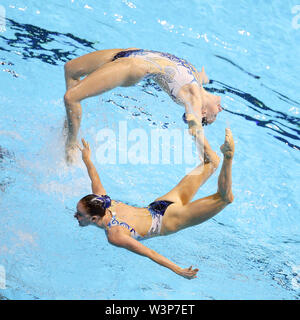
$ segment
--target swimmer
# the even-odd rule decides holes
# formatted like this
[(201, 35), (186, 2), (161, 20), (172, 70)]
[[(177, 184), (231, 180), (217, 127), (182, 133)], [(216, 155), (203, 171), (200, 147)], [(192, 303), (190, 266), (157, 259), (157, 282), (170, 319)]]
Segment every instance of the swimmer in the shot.
[[(224, 209), (229, 203), (233, 202), (233, 196), (231, 188), (232, 182), (231, 177), (232, 161), (234, 153), (234, 141), (230, 129), (226, 129), (225, 142), (220, 148), (223, 155), (223, 164), (218, 179), (218, 188), (215, 194), (193, 201), (191, 201), (198, 190), (217, 169), (220, 160), (218, 156), (211, 148), (204, 137), (204, 162), (193, 170), (187, 175), (169, 192), (155, 200), (145, 208), (134, 207), (110, 198), (102, 184), (96, 169), (91, 160), (91, 151), (88, 143), (82, 138), (83, 147), (78, 144), (91, 181), (92, 193), (82, 198), (77, 205), (77, 210), (74, 216), (82, 227), (92, 225), (104, 229), (109, 243), (115, 246), (127, 249), (142, 256), (148, 257), (155, 262), (171, 270), (182, 277), (189, 279), (195, 278), (199, 270), (191, 266), (183, 269), (160, 254), (142, 244), (139, 240), (160, 236), (165, 236), (206, 221)], [(195, 127), (201, 128), (201, 123), (189, 116), (187, 118), (190, 128), (190, 133), (197, 139)]]
[(67, 117), (67, 121), (65, 125), (68, 129), (66, 144), (65, 149), (67, 163), (72, 163), (74, 159), (74, 153), (76, 149), (78, 131), (80, 126), (82, 111), (80, 103), (83, 99), (101, 94), (114, 88), (120, 86), (124, 87), (131, 86), (143, 79), (147, 77), (153, 79), (177, 103), (185, 107), (185, 114), (193, 113), (199, 120), (203, 124), (210, 124), (215, 121), (217, 114), (222, 110), (221, 105), (221, 97), (211, 94), (204, 89), (202, 84), (210, 82), (203, 67), (200, 73), (195, 67), (185, 60), (170, 54), (161, 52), (134, 48), (127, 49), (111, 49), (96, 51), (79, 57), (70, 61), (65, 64), (65, 70), (66, 92), (64, 96), (64, 100)]

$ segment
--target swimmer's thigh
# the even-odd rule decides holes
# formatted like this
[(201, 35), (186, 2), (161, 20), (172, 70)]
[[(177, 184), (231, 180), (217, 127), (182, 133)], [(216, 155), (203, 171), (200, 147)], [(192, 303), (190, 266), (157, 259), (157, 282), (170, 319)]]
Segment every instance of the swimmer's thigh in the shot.
[(114, 57), (118, 52), (123, 51), (131, 50), (137, 48), (129, 48), (127, 49), (108, 49), (95, 51), (84, 55), (74, 59), (66, 63), (65, 68), (65, 72), (74, 79), (77, 79), (93, 72), (100, 67), (105, 64), (111, 62)]
[(177, 203), (169, 206), (166, 211), (163, 220), (161, 232), (162, 234), (166, 234), (173, 233), (185, 228), (196, 225), (200, 224), (205, 221), (211, 218), (218, 213), (224, 209), (228, 204), (228, 202), (225, 202), (221, 197), (219, 193), (214, 194), (209, 196), (201, 199), (196, 200), (185, 205), (181, 205)]
[(75, 86), (68, 90), (67, 94), (71, 101), (77, 102), (89, 97), (95, 96), (101, 94), (114, 88), (120, 86), (129, 86), (134, 84), (141, 80), (145, 76), (146, 72), (143, 67), (135, 63), (135, 59), (129, 58), (123, 58), (121, 59), (107, 63), (90, 74), (82, 80)]

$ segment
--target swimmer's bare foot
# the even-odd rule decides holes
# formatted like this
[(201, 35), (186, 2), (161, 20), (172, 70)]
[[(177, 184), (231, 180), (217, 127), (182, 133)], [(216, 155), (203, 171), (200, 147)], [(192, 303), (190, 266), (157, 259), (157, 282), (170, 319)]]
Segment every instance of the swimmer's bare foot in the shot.
[(65, 148), (65, 158), (68, 165), (70, 165), (74, 163), (76, 158), (77, 148), (77, 143), (72, 144), (67, 142)]
[(232, 159), (234, 154), (235, 147), (233, 137), (230, 129), (228, 128), (226, 128), (225, 131), (225, 140), (224, 144), (220, 147), (220, 149), (226, 159)]
[(194, 137), (196, 137), (197, 133), (197, 131), (202, 130), (202, 125), (198, 118), (193, 114), (189, 113), (188, 112), (185, 116), (188, 123), (189, 129), (189, 133)]

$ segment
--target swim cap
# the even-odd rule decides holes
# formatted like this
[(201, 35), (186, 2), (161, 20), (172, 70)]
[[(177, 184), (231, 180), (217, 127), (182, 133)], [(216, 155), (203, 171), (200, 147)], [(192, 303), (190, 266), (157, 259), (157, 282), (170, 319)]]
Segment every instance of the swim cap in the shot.
[(101, 201), (104, 208), (106, 209), (110, 207), (111, 205), (111, 199), (108, 195), (104, 195), (100, 196), (95, 195), (95, 198), (90, 201), (92, 202), (97, 201)]

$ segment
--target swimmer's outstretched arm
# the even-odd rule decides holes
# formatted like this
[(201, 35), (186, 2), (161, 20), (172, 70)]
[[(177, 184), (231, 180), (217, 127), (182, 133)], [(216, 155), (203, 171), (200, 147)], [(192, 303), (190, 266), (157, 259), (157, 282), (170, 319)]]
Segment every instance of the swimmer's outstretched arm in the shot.
[(216, 153), (212, 149), (203, 133), (203, 129), (202, 125), (199, 121), (193, 114), (186, 115), (186, 117), (188, 123), (189, 129), (189, 133), (194, 137), (196, 142), (199, 146), (204, 148), (204, 162), (207, 163), (211, 162), (216, 168), (216, 170), (220, 161), (220, 160)]
[(155, 262), (171, 270), (177, 274), (187, 279), (192, 279), (197, 277), (196, 275), (199, 269), (193, 269), (192, 266), (184, 269), (175, 264), (165, 257), (153, 250), (148, 248), (138, 241), (127, 235), (118, 231), (116, 227), (115, 230), (111, 229), (107, 236), (108, 236), (108, 241), (113, 245), (127, 249), (133, 252), (138, 254), (149, 258)]
[(78, 148), (79, 148), (82, 154), (82, 159), (85, 164), (87, 168), (88, 173), (91, 180), (91, 185), (93, 194), (100, 195), (106, 195), (106, 192), (102, 184), (96, 169), (90, 158), (91, 154), (91, 151), (88, 142), (87, 142), (82, 138), (83, 149), (78, 143)]

